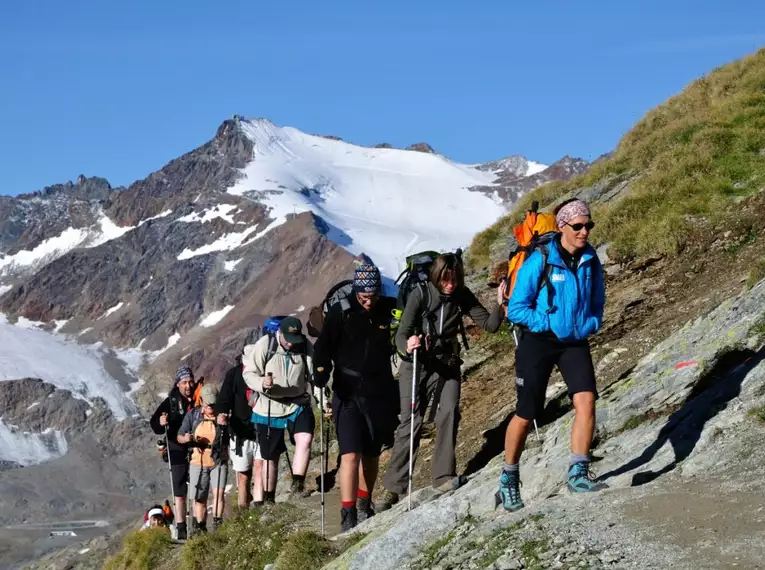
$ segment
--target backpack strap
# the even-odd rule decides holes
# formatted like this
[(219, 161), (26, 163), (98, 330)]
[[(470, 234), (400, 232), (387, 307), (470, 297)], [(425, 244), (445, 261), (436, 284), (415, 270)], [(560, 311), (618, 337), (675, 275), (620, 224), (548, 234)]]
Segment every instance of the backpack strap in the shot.
[(554, 292), (554, 288), (551, 282), (551, 275), (554, 267), (548, 263), (549, 251), (547, 246), (542, 246), (540, 245), (538, 249), (541, 251), (543, 258), (543, 270), (538, 283), (536, 293), (535, 300), (539, 295), (543, 287), (546, 287), (548, 307), (546, 314), (550, 314), (554, 313), (556, 309), (553, 304)]
[(275, 333), (270, 333), (269, 331), (268, 335), (269, 341), (263, 365), (263, 373), (266, 373), (265, 369), (267, 364), (273, 357), (276, 354), (278, 346), (278, 341)]
[(464, 322), (462, 309), (458, 305), (459, 322), (459, 326), (460, 332), (465, 350), (469, 350), (469, 344), (467, 338)]

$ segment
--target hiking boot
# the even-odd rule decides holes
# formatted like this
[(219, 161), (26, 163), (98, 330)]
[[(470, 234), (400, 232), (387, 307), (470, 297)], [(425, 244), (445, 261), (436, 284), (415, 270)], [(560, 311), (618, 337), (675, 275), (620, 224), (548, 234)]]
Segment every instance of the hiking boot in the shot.
[(384, 489), (381, 496), (378, 500), (376, 508), (376, 512), (381, 512), (385, 511), (389, 509), (394, 505), (399, 502), (400, 498), (398, 494)]
[(499, 489), (495, 494), (495, 508), (501, 503), (506, 511), (517, 511), (525, 506), (522, 500), (520, 492), (520, 480), (518, 472), (511, 472), (503, 470), (500, 479)]
[(357, 503), (356, 507), (358, 514), (358, 521), (362, 522), (375, 515), (375, 506), (372, 502), (370, 497), (366, 497), (364, 498), (357, 498)]
[(304, 480), (300, 479), (293, 479), (290, 492), (290, 498), (304, 498), (308, 497), (313, 493), (310, 491), (305, 491)]
[(218, 529), (221, 525), (223, 521), (222, 517), (214, 517), (213, 520), (213, 529), (214, 531)]
[(200, 533), (207, 533), (208, 531), (207, 527), (206, 520), (199, 522), (197, 526)]
[(437, 491), (442, 492), (446, 492), (456, 490), (465, 484), (468, 480), (466, 476), (457, 476), (439, 485), (434, 487)]
[(358, 514), (357, 509), (354, 505), (350, 507), (345, 507), (341, 509), (341, 531), (345, 532), (349, 531), (358, 525)]
[(183, 523), (179, 523), (176, 525), (177, 533), (177, 540), (187, 540), (188, 537), (187, 532), (187, 526), (185, 522), (181, 522)]
[(588, 492), (598, 492), (609, 487), (605, 483), (595, 481), (594, 473), (591, 471), (589, 462), (585, 461), (581, 461), (570, 466), (568, 473), (567, 486), (569, 491), (573, 493)]

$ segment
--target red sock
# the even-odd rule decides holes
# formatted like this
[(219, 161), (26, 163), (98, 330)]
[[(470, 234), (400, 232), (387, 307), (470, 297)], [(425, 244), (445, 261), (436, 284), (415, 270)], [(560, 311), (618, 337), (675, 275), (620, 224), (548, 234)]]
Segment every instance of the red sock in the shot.
[(355, 501), (341, 501), (341, 506), (342, 508), (353, 507), (356, 505)]
[(359, 488), (357, 492), (357, 497), (363, 499), (367, 498), (370, 496), (369, 491), (365, 490)]

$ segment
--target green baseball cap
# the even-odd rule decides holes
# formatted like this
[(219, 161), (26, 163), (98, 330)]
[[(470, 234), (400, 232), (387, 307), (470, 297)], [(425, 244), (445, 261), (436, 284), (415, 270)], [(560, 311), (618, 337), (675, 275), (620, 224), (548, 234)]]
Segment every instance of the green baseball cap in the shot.
[(296, 345), (301, 344), (305, 342), (305, 337), (302, 333), (302, 323), (297, 317), (286, 317), (281, 322), (279, 328), (285, 340), (291, 344)]

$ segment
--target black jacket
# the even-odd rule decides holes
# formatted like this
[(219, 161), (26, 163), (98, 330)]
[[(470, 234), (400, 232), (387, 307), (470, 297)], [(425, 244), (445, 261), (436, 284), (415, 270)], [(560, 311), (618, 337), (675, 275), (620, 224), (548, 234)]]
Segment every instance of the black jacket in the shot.
[(339, 305), (333, 306), (327, 314), (320, 334), (314, 346), (314, 362), (315, 378), (325, 385), (333, 371), (333, 390), (339, 398), (346, 399), (358, 396), (369, 398), (385, 397), (393, 391), (397, 396), (398, 388), (394, 381), (390, 358), (393, 350), (390, 328), (393, 308), (397, 305), (395, 299), (383, 296), (369, 312), (364, 309), (353, 294), (349, 299), (351, 306), (345, 314)]
[(170, 459), (173, 464), (181, 463), (187, 461), (187, 445), (177, 443), (176, 439), (185, 415), (192, 409), (192, 401), (181, 394), (176, 386), (170, 392), (167, 398), (159, 405), (150, 420), (151, 427), (155, 434), (160, 435), (165, 435), (165, 428), (160, 425), (160, 416), (164, 413), (168, 413), (169, 417), (168, 427), (168, 448)]
[(216, 414), (222, 413), (227, 414), (231, 411), (230, 426), (230, 433), (236, 438), (255, 440), (254, 426), (250, 420), (253, 411), (249, 406), (246, 393), (248, 389), (242, 375), (242, 364), (238, 363), (227, 371), (219, 393), (215, 408)]

